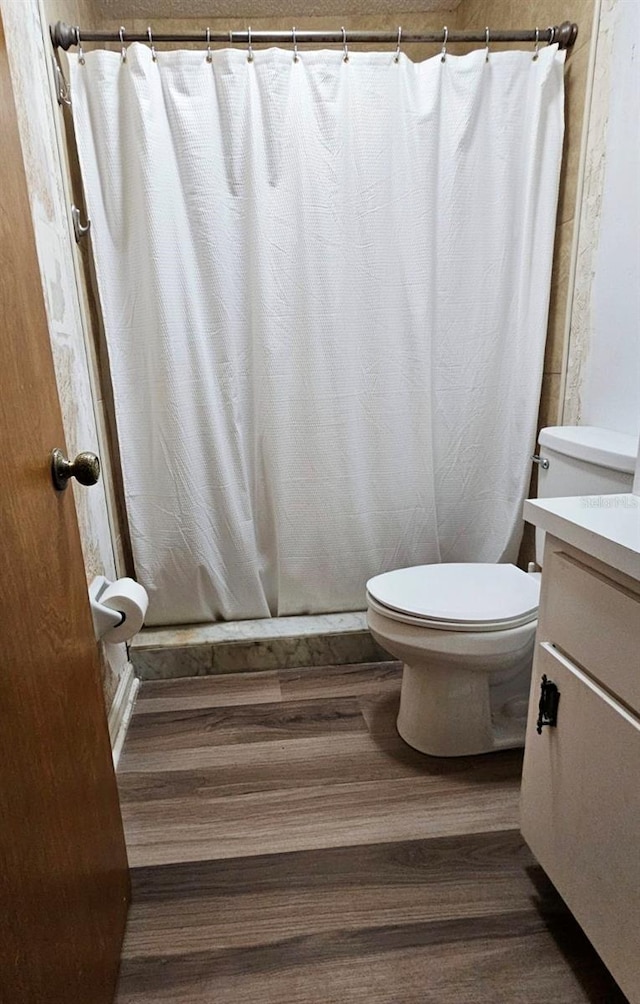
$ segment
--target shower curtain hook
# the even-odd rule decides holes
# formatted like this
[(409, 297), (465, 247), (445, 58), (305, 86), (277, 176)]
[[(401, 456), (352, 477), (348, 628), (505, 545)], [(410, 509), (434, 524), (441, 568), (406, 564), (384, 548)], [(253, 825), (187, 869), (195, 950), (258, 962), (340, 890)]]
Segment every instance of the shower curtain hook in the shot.
[(341, 29), (343, 38), (343, 62), (349, 62), (349, 53), (347, 43), (347, 35), (344, 25)]
[(206, 62), (211, 63), (213, 59), (210, 43), (210, 29), (211, 28), (207, 27), (206, 32), (206, 41), (207, 45), (206, 56)]
[(75, 29), (77, 38), (78, 52), (78, 61), (81, 65), (85, 65), (85, 58), (81, 40), (80, 29), (77, 25)]
[(448, 27), (444, 25), (443, 36), (444, 34), (443, 44), (441, 52), (441, 61), (443, 64), (446, 60), (447, 51), (448, 33)]
[(539, 29), (537, 26), (535, 29), (535, 42), (533, 58), (534, 61), (538, 59), (539, 51)]
[(253, 50), (252, 45), (252, 33), (250, 25), (248, 28), (248, 48), (247, 61), (252, 62), (254, 58)]
[(157, 54), (153, 42), (152, 31), (149, 25), (147, 29), (147, 34), (151, 50), (152, 59), (155, 63), (157, 60)]
[(550, 45), (554, 43), (556, 31), (556, 26), (548, 26), (547, 30), (550, 32), (549, 40), (548, 41), (548, 45)]
[(394, 60), (395, 63), (399, 63), (400, 59), (401, 51), (401, 47), (402, 29), (400, 25), (398, 28), (397, 45)]
[(233, 45), (233, 30), (230, 30), (229, 33), (229, 44), (231, 48)]
[(299, 61), (296, 31), (295, 25), (292, 29), (293, 49), (293, 61), (297, 63)]
[(489, 50), (490, 38), (490, 31), (488, 26), (486, 26), (485, 31), (486, 52), (485, 57), (485, 62), (489, 62), (490, 48)]
[(124, 26), (120, 26), (119, 33), (119, 37), (121, 45), (121, 59), (123, 63), (126, 62), (127, 56), (124, 40), (125, 30)]

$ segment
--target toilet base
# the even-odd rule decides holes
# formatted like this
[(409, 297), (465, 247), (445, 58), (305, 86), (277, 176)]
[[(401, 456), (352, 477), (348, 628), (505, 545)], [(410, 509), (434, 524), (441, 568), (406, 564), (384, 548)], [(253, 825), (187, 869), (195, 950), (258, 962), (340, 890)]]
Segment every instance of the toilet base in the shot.
[[(397, 729), (402, 739), (413, 748), (428, 755), (442, 757), (475, 755), (524, 746), (526, 729), (527, 701), (522, 695), (527, 693), (530, 677), (531, 655), (527, 646), (522, 668), (506, 683), (499, 683), (494, 687), (488, 686), (488, 673), (433, 666), (427, 668), (404, 665), (400, 706), (397, 722)], [(511, 693), (504, 693), (507, 686)]]
[(368, 622), (372, 635), (388, 651), (403, 661), (404, 667), (397, 727), (401, 738), (415, 749), (429, 755), (443, 757), (475, 755), (524, 746), (524, 741), (536, 625), (535, 620), (517, 627), (497, 631), (471, 632), (440, 630), (398, 621), (368, 607)]
[(431, 669), (426, 675), (424, 669), (416, 669), (404, 664), (400, 709), (397, 720), (397, 729), (402, 739), (413, 748), (428, 755), (442, 757), (475, 755), (524, 746), (526, 727), (526, 703), (523, 717), (509, 714), (509, 709), (492, 711), (490, 693), (484, 674)]

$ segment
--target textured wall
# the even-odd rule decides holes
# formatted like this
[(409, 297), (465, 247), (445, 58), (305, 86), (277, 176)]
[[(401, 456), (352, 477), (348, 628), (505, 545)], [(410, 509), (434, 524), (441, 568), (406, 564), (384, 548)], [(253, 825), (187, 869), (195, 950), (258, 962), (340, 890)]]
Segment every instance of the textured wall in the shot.
[(570, 349), (564, 399), (564, 419), (566, 423), (593, 424), (637, 435), (640, 422), (640, 233), (639, 158), (640, 93), (637, 60), (640, 14), (638, 4), (604, 0), (599, 22), (592, 97), (589, 119), (571, 324)]
[[(217, 0), (215, 11), (217, 17), (250, 17), (254, 19), (268, 17), (306, 18), (313, 16), (339, 18), (345, 16), (376, 15), (392, 13), (396, 16), (410, 12), (452, 11), (459, 6), (461, 0), (316, 0), (312, 3), (296, 2), (289, 0)], [(111, 19), (128, 20), (142, 18), (155, 22), (162, 18), (185, 19), (202, 18), (206, 20), (212, 16), (213, 8), (209, 0), (99, 0), (95, 5), (98, 17), (103, 21)]]
[[(82, 312), (74, 260), (75, 251), (69, 228), (69, 203), (61, 170), (55, 117), (59, 109), (52, 104), (48, 81), (50, 49), (44, 44), (38, 0), (0, 0), (7, 42), (35, 235), (67, 447), (70, 457), (82, 450), (96, 451), (103, 459), (108, 456), (103, 433), (98, 424), (95, 388), (97, 384), (92, 364), (92, 346)], [(90, 490), (74, 483), (73, 490), (88, 581), (100, 573), (112, 579), (116, 575), (107, 497), (108, 473)], [(125, 645), (101, 646), (105, 703), (109, 710), (122, 674), (129, 664)]]

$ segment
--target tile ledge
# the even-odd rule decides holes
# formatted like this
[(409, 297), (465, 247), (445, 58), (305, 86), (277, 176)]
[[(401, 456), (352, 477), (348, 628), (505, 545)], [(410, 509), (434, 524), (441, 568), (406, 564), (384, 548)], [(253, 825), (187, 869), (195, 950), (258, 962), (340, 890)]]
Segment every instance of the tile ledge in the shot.
[(220, 622), (183, 627), (148, 627), (134, 638), (131, 646), (135, 651), (172, 647), (195, 647), (222, 643), (247, 642), (266, 642), (294, 638), (304, 638), (327, 635), (359, 633), (368, 630), (365, 610), (341, 613)]

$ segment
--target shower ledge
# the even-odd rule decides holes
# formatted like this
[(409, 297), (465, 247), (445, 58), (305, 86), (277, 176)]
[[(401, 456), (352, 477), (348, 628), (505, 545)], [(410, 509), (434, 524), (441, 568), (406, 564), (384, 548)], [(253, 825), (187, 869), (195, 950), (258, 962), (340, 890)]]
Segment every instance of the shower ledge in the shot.
[(130, 655), (137, 674), (142, 680), (163, 679), (224, 673), (383, 661), (392, 659), (373, 639), (368, 630), (365, 611), (214, 623), (182, 627), (146, 628), (133, 641)]

